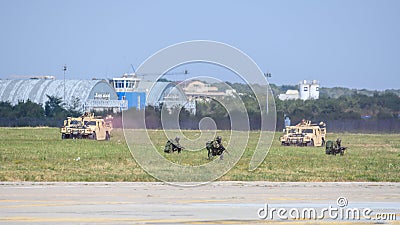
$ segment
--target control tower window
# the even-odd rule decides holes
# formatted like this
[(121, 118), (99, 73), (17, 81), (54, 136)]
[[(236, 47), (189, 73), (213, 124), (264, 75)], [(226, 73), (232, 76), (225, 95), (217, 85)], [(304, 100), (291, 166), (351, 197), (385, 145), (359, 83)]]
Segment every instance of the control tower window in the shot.
[(115, 88), (124, 88), (124, 81), (120, 81), (119, 80), (115, 81)]

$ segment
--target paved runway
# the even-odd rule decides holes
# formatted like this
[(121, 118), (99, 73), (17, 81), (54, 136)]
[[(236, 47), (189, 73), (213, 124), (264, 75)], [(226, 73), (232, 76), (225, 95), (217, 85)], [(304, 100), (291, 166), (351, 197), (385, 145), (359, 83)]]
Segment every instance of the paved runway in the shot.
[[(308, 223), (317, 224), (339, 221), (343, 224), (352, 223), (373, 223), (400, 224), (400, 183), (286, 183), (264, 182), (215, 182), (195, 187), (187, 187), (173, 186), (161, 183), (35, 183), (25, 182), (17, 183), (1, 182), (0, 187), (0, 223), (9, 224), (52, 224), (56, 223), (67, 224), (257, 224), (261, 223), (298, 224)], [(363, 218), (354, 220), (346, 218), (333, 218), (328, 216), (328, 211), (320, 211), (328, 207), (342, 209), (350, 208), (363, 210), (370, 209), (369, 218)], [(315, 208), (318, 216), (325, 216), (321, 219), (296, 217), (296, 209), (300, 212), (305, 208)], [(346, 205), (339, 208), (337, 201), (338, 197), (345, 197)], [(378, 221), (375, 217), (378, 212), (381, 216)], [(282, 217), (277, 215), (280, 208)], [(264, 212), (269, 212), (267, 217)], [(270, 212), (274, 207), (275, 211)]]

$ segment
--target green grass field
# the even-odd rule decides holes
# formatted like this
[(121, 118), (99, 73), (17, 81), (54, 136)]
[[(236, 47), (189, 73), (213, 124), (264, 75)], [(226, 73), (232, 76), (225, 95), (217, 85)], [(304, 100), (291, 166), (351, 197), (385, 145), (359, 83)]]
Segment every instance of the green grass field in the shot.
[[(122, 130), (114, 129), (111, 141), (75, 140), (62, 140), (58, 128), (0, 128), (0, 181), (157, 181), (138, 166), (126, 145)], [(335, 134), (329, 133), (327, 139), (333, 140), (340, 136), (343, 145), (349, 148), (344, 157), (326, 155), (323, 147), (282, 147), (278, 140), (280, 133), (275, 134), (275, 139), (267, 157), (258, 169), (251, 172), (247, 170), (249, 162), (256, 144), (256, 138), (257, 132), (251, 132), (248, 148), (237, 165), (218, 180), (253, 181), (259, 180), (272, 181), (381, 181), (400, 182), (400, 136), (396, 134)], [(152, 138), (160, 148), (160, 152), (168, 159), (177, 163), (199, 165), (206, 162), (206, 151), (191, 152), (185, 151), (180, 154), (163, 154), (161, 147), (166, 141), (162, 131), (151, 131)], [(195, 136), (199, 134), (195, 131), (185, 131), (186, 136)], [(221, 135), (228, 136), (227, 131), (220, 131)], [(149, 147), (137, 145), (137, 149)]]

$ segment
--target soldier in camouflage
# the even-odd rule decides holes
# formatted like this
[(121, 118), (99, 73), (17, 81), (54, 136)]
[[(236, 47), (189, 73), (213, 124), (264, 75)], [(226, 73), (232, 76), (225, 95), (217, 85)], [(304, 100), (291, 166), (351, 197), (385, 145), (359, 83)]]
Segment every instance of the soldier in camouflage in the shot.
[(168, 153), (172, 153), (176, 151), (178, 151), (179, 154), (184, 148), (184, 147), (180, 145), (179, 140), (180, 142), (180, 138), (179, 137), (175, 137), (175, 139), (169, 139), (166, 144), (164, 150), (164, 152)]
[(209, 161), (213, 156), (219, 155), (221, 160), (223, 159), (223, 154), (226, 150), (222, 144), (222, 138), (221, 136), (217, 136), (213, 141), (210, 141), (206, 143), (206, 147), (208, 151), (208, 157)]
[(341, 145), (341, 139), (339, 138), (335, 141), (336, 142), (328, 140), (326, 143), (326, 154), (333, 155), (340, 154), (340, 156), (343, 156), (345, 151), (348, 148)]

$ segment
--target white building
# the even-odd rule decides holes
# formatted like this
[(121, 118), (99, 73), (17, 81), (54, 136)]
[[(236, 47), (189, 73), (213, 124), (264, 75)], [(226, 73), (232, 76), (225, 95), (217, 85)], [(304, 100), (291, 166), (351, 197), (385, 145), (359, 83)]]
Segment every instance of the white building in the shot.
[(305, 100), (318, 99), (319, 97), (319, 88), (320, 86), (317, 80), (310, 81), (304, 80), (299, 82), (299, 90), (287, 90), (286, 94), (281, 94), (277, 97), (281, 100), (294, 100), (298, 99)]
[(315, 80), (314, 79), (310, 85), (310, 99), (319, 99), (319, 87), (320, 87), (319, 83)]
[(204, 82), (198, 81), (193, 81), (187, 84), (183, 84), (186, 86), (183, 89), (185, 93), (189, 100), (199, 98), (207, 98), (218, 97), (222, 97), (227, 95), (227, 93), (218, 91), (218, 88)]
[(299, 99), (299, 91), (297, 90), (287, 90), (285, 94), (280, 94), (278, 97), (279, 99), (284, 101), (285, 100), (294, 100)]
[(319, 97), (319, 83), (315, 80), (309, 82), (305, 80), (304, 80), (299, 83), (300, 99), (305, 100), (318, 99)]

